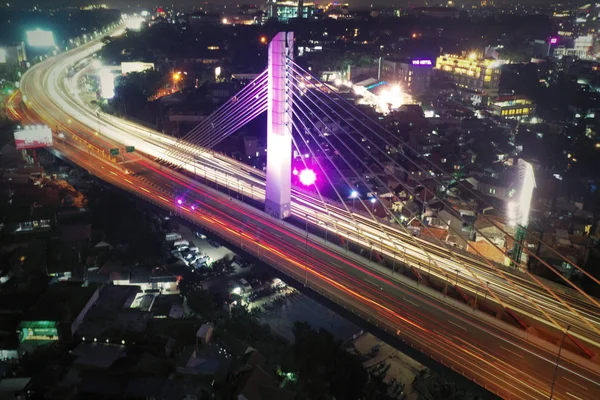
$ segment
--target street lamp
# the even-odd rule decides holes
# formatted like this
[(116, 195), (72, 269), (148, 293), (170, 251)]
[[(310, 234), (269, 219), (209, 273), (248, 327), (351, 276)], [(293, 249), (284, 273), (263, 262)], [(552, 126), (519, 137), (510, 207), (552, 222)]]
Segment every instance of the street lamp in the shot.
[(359, 193), (355, 190), (353, 190), (350, 195), (350, 197), (352, 200), (352, 208), (356, 207), (355, 206), (355, 200), (358, 196), (359, 198)]

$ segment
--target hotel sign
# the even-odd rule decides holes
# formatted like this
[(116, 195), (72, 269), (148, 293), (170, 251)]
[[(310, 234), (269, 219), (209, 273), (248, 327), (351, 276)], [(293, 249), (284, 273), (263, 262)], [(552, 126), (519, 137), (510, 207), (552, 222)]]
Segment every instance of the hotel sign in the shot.
[(432, 66), (433, 64), (432, 60), (428, 59), (413, 59), (412, 61), (412, 65), (425, 66)]

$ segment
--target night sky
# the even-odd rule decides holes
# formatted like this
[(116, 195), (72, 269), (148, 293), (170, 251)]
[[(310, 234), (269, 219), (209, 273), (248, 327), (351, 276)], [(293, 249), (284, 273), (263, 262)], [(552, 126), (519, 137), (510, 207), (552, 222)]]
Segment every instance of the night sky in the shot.
[[(70, 0), (20, 0), (17, 4), (26, 5), (54, 6), (61, 5), (74, 5), (79, 6), (96, 3), (103, 3), (115, 8), (124, 9), (131, 7), (135, 8), (154, 7), (161, 5), (164, 6), (172, 4), (178, 6), (198, 6), (203, 3), (202, 0), (172, 0), (168, 1), (154, 0), (139, 1), (131, 0)], [(363, 8), (371, 5), (375, 5), (397, 6), (404, 7), (408, 5), (417, 6), (422, 6), (426, 5), (433, 6), (441, 5), (446, 3), (445, 1), (417, 0), (351, 0), (349, 3), (351, 7), (358, 7)], [(212, 0), (208, 3), (226, 5), (245, 4), (261, 4), (266, 2), (266, 0), (259, 1), (245, 0), (234, 1), (226, 0)], [(526, 4), (530, 3), (547, 4), (548, 0), (495, 0), (496, 4)], [(479, 4), (481, 0), (454, 0), (454, 6), (458, 8), (475, 4)], [(316, 1), (319, 3), (325, 3), (329, 2), (328, 0)], [(12, 0), (11, 3), (16, 3), (16, 1)]]

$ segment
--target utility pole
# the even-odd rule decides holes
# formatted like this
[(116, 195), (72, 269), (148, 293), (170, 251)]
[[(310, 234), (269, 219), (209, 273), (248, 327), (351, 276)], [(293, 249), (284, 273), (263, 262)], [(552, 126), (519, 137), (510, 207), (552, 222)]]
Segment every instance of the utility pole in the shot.
[(306, 231), (305, 246), (305, 280), (304, 284), (305, 288), (307, 286), (308, 266), (308, 217), (309, 216), (305, 215), (305, 227)]
[(569, 331), (571, 326), (569, 325), (565, 331), (562, 338), (559, 349), (557, 357), (552, 384), (551, 389), (549, 400), (553, 399), (555, 383), (556, 381), (559, 364), (562, 350), (564, 343), (564, 342)]

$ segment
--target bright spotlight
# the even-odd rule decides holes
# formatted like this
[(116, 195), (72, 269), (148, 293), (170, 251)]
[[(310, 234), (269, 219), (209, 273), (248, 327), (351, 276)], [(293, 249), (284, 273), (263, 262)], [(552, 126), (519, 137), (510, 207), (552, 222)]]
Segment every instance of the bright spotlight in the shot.
[(297, 176), (299, 172), (295, 167), (292, 171), (292, 174), (295, 176)]
[(52, 31), (43, 30), (38, 28), (34, 30), (26, 31), (26, 37), (28, 45), (34, 47), (55, 47), (55, 41)]
[(310, 169), (303, 169), (299, 174), (299, 179), (302, 184), (306, 186), (308, 186), (313, 185), (316, 181), (316, 175), (314, 171)]
[(196, 206), (194, 205), (193, 206), (192, 204), (191, 209), (193, 212), (196, 208)]
[(182, 205), (183, 203), (182, 199), (177, 199), (177, 203), (178, 205)]
[(124, 21), (126, 29), (128, 29), (134, 31), (138, 31), (141, 29), (142, 25), (145, 21), (144, 22), (144, 18), (136, 17), (131, 17)]
[(358, 197), (359, 194), (358, 193), (356, 190), (353, 190), (350, 195), (350, 197), (354, 199)]
[(111, 70), (107, 68), (104, 68), (98, 71), (98, 75), (100, 80), (101, 97), (107, 99), (112, 99), (115, 95), (115, 77)]
[(372, 197), (370, 201), (372, 202), (370, 203), (374, 203), (378, 200), (374, 197)]

